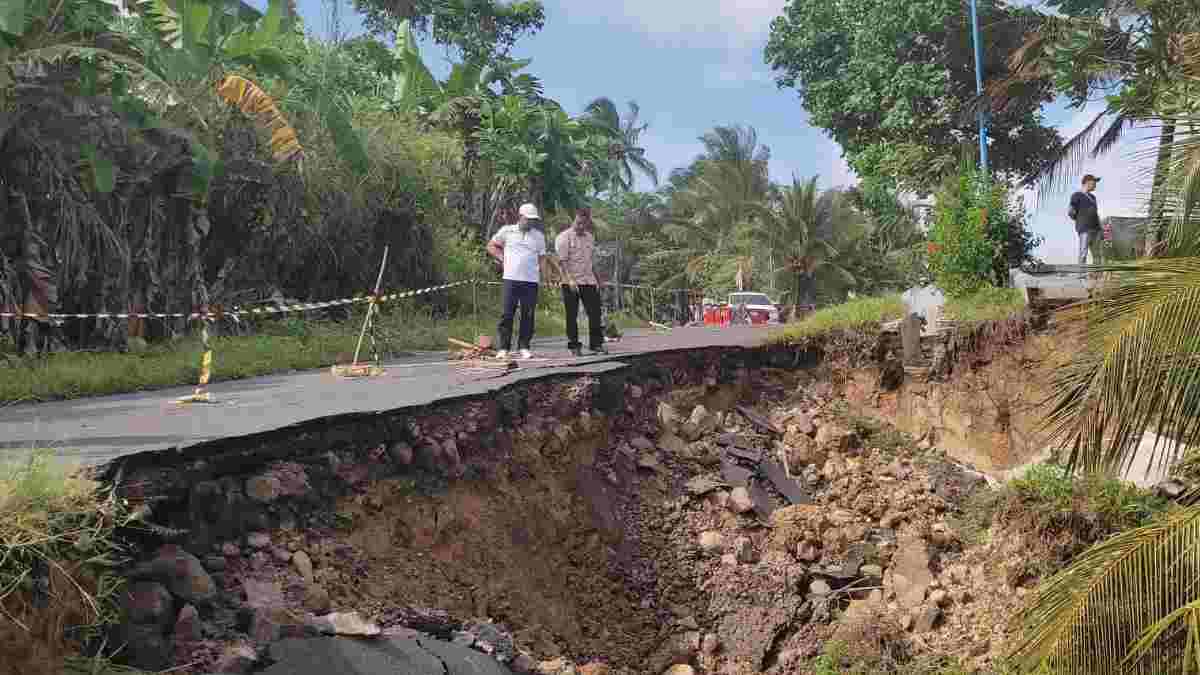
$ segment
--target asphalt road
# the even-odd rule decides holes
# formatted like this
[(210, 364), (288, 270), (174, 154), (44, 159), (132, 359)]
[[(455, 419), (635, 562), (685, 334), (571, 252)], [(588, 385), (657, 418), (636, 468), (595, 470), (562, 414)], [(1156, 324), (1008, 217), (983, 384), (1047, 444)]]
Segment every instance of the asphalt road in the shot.
[[(191, 386), (131, 394), (42, 403), (11, 405), (0, 409), (0, 450), (10, 455), (36, 448), (51, 448), (90, 465), (131, 453), (185, 447), (219, 438), (249, 435), (337, 414), (390, 410), (433, 403), (445, 399), (491, 393), (517, 382), (562, 375), (600, 373), (624, 367), (623, 359), (649, 353), (718, 346), (756, 346), (769, 331), (763, 327), (741, 326), (724, 328), (688, 327), (661, 333), (629, 334), (619, 342), (609, 344), (611, 355), (575, 358), (566, 353), (564, 338), (535, 340), (536, 359), (506, 373), (501, 364), (450, 362), (445, 354), (426, 353), (386, 363), (386, 372), (380, 376), (348, 379), (333, 376), (328, 369), (217, 383), (209, 387), (214, 403), (181, 405), (176, 401), (192, 392)], [(218, 352), (215, 367), (220, 368)]]

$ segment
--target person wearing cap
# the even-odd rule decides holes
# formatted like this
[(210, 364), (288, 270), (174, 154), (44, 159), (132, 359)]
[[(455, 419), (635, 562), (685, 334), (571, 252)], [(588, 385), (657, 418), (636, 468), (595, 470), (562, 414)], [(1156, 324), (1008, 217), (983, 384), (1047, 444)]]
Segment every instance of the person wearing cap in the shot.
[(1079, 239), (1078, 252), (1078, 265), (1085, 265), (1089, 250), (1093, 250), (1093, 263), (1098, 262), (1094, 249), (1094, 245), (1101, 229), (1101, 223), (1098, 211), (1098, 203), (1094, 193), (1100, 178), (1091, 174), (1082, 177), (1082, 190), (1076, 192), (1071, 196), (1068, 214), (1075, 222), (1075, 229)]
[(593, 255), (595, 242), (590, 209), (585, 207), (579, 210), (571, 227), (559, 234), (555, 242), (555, 249), (561, 264), (563, 278), (561, 290), (566, 314), (566, 327), (569, 351), (576, 356), (582, 356), (582, 344), (579, 339), (578, 312), (581, 300), (588, 315), (589, 331), (589, 349), (594, 354), (606, 354), (601, 313), (601, 304), (597, 280), (593, 268)]
[(544, 231), (536, 222), (540, 219), (537, 207), (527, 202), (518, 209), (518, 223), (501, 227), (486, 246), (487, 252), (503, 266), (503, 304), (502, 315), (498, 325), (499, 349), (497, 357), (506, 360), (512, 347), (513, 322), (519, 305), (520, 316), (517, 346), (523, 359), (532, 358), (531, 343), (534, 331), (534, 321), (539, 289), (541, 260), (548, 255)]

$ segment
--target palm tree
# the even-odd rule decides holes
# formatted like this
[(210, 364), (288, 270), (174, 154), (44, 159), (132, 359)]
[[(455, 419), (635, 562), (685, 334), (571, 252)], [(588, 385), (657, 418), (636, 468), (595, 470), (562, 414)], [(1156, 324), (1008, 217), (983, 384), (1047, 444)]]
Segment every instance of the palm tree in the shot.
[(794, 304), (815, 304), (817, 275), (832, 275), (845, 284), (852, 286), (857, 282), (850, 272), (836, 262), (839, 253), (832, 242), (833, 237), (846, 229), (854, 216), (839, 194), (833, 191), (821, 194), (817, 187), (817, 176), (805, 182), (794, 176), (792, 185), (781, 189), (777, 203), (771, 206), (761, 205), (756, 210), (756, 218), (749, 231), (761, 237), (774, 255), (782, 257), (781, 266), (771, 270), (772, 274), (782, 273), (791, 277)]
[[(1056, 446), (1069, 449), (1068, 464), (1092, 471), (1117, 472), (1129, 469), (1145, 432), (1159, 435), (1148, 462), (1163, 469), (1200, 442), (1200, 339), (1195, 329), (1200, 320), (1200, 234), (1196, 215), (1200, 200), (1200, 116), (1172, 117), (1178, 132), (1166, 150), (1171, 158), (1162, 191), (1172, 217), (1165, 230), (1163, 257), (1104, 267), (1115, 278), (1098, 295), (1063, 315), (1064, 340), (1079, 346), (1070, 365), (1050, 374), (1055, 395), (1047, 422)], [(1045, 661), (1058, 673), (1171, 673), (1200, 671), (1200, 506), (1177, 508), (1151, 525), (1126, 531), (1094, 547), (1046, 583), (1023, 618), (1025, 633), (1015, 652), (1030, 664)]]
[(611, 178), (611, 183), (606, 187), (609, 192), (626, 192), (633, 188), (635, 170), (650, 179), (657, 188), (658, 182), (658, 168), (647, 158), (645, 149), (639, 145), (641, 134), (648, 128), (648, 124), (639, 124), (640, 109), (636, 102), (629, 101), (629, 114), (622, 120), (613, 101), (602, 96), (590, 102), (585, 109), (585, 114), (601, 126), (610, 130), (615, 138), (609, 149), (609, 159), (616, 164), (616, 169)]
[(680, 271), (662, 283), (674, 283), (684, 279), (693, 280), (714, 270), (714, 266), (736, 267), (733, 257), (741, 240), (739, 227), (748, 222), (751, 215), (767, 196), (770, 187), (767, 169), (769, 150), (758, 144), (755, 129), (739, 127), (718, 127), (698, 139), (705, 145), (705, 152), (693, 163), (680, 187), (670, 193), (671, 218), (662, 231), (676, 245), (651, 254), (650, 262), (674, 261)]

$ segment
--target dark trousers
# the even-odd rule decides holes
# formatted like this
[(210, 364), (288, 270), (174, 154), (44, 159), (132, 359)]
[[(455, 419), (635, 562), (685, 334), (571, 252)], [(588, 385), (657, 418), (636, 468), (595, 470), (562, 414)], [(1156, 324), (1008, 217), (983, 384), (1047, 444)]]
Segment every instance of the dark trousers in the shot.
[(505, 351), (512, 350), (512, 340), (513, 322), (518, 304), (520, 307), (520, 321), (518, 339), (518, 349), (529, 349), (534, 330), (534, 320), (539, 288), (538, 283), (507, 280), (503, 280), (503, 312), (498, 326), (499, 348)]
[(594, 350), (600, 349), (604, 344), (603, 329), (601, 321), (601, 300), (597, 287), (593, 285), (578, 285), (578, 291), (573, 291), (569, 285), (562, 285), (562, 292), (566, 316), (566, 327), (569, 349), (582, 348), (579, 338), (578, 317), (578, 308), (581, 299), (588, 315), (590, 348)]

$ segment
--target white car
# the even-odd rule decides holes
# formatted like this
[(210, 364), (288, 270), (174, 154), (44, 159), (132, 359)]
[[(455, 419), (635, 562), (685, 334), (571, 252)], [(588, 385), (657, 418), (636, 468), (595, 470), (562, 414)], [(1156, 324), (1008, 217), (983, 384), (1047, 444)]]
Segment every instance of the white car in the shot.
[(779, 323), (780, 317), (780, 310), (764, 293), (750, 292), (736, 292), (728, 295), (728, 305), (735, 307), (741, 304), (745, 306), (753, 324), (772, 323)]

